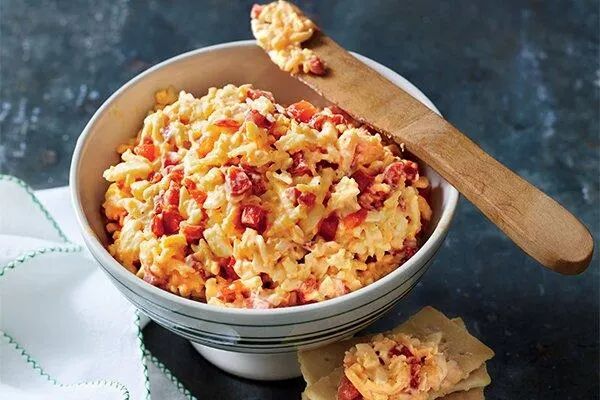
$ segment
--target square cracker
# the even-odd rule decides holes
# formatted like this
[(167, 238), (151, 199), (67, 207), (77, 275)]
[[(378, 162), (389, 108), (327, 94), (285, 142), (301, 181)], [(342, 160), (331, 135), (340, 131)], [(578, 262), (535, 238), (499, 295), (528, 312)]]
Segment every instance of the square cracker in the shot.
[(298, 359), (303, 377), (308, 385), (312, 385), (342, 365), (345, 354), (347, 350), (357, 343), (364, 342), (369, 336), (349, 339), (327, 345), (323, 347), (312, 350), (298, 352)]
[[(455, 360), (460, 368), (464, 373), (462, 380), (449, 389), (453, 391), (458, 391), (466, 395), (464, 391), (469, 390), (469, 396), (477, 396), (477, 391), (473, 392), (468, 389), (486, 386), (491, 380), (483, 363), (493, 356), (493, 351), (468, 333), (462, 319), (458, 318), (450, 320), (441, 313), (431, 307), (426, 307), (406, 322), (392, 331), (405, 333), (418, 336), (426, 336), (435, 332), (442, 332), (444, 341), (448, 349), (446, 353), (448, 358)], [(359, 338), (354, 338), (328, 345), (324, 347), (298, 353), (299, 361), (303, 375), (307, 383), (307, 387), (302, 399), (319, 400), (328, 400), (336, 398), (338, 385), (341, 378), (343, 360), (346, 350), (355, 344), (364, 341), (371, 336)], [(450, 390), (436, 393), (432, 398), (442, 396)]]
[(302, 400), (337, 400), (337, 390), (339, 386), (339, 383), (343, 375), (343, 367), (338, 367), (327, 375), (323, 377), (313, 384), (309, 384), (302, 395)]
[(425, 307), (407, 321), (398, 327), (392, 330), (393, 333), (403, 333), (420, 337), (424, 337), (436, 332), (442, 332), (442, 343), (447, 359), (455, 361), (460, 369), (463, 373), (463, 379), (467, 377), (470, 373), (478, 368), (486, 361), (492, 358), (494, 354), (492, 350), (477, 339), (469, 334), (466, 330), (450, 320), (443, 314), (431, 307)]
[(483, 388), (491, 383), (491, 378), (488, 374), (486, 364), (484, 364), (470, 374), (470, 375), (453, 386), (440, 391), (431, 393), (429, 397), (431, 399), (437, 399), (441, 397), (443, 400), (447, 400), (447, 397), (455, 393), (463, 394), (467, 391), (470, 391), (477, 388)]

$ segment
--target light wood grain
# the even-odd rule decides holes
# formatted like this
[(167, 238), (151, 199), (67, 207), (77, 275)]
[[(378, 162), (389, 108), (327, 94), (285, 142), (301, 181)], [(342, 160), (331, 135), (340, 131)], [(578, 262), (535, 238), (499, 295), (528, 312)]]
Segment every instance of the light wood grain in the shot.
[(323, 33), (318, 33), (306, 44), (324, 61), (329, 69), (324, 77), (303, 74), (296, 76), (328, 100), (341, 107), (354, 117), (373, 126), (377, 130), (399, 143), (404, 143), (407, 149), (433, 168), (479, 209), (523, 250), (546, 267), (564, 274), (578, 274), (585, 270), (592, 257), (594, 242), (587, 228), (558, 203), (490, 156), (457, 129), (407, 93), (359, 61)]

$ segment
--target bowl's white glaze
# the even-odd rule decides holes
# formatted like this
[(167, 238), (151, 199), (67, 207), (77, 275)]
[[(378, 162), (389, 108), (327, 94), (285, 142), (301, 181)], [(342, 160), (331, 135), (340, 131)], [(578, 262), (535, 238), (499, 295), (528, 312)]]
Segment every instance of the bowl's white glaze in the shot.
[[(201, 97), (209, 87), (232, 83), (237, 84), (252, 83), (257, 87), (273, 91), (279, 102), (288, 104), (302, 98), (324, 106), (324, 100), (302, 84), (277, 69), (252, 41), (240, 41), (213, 46), (189, 52), (160, 63), (125, 84), (104, 103), (86, 126), (78, 140), (71, 165), (70, 184), (73, 204), (87, 247), (111, 280), (131, 302), (158, 323), (197, 344), (199, 349), (208, 359), (232, 373), (256, 379), (280, 379), (298, 375), (298, 369), (291, 356), (299, 348), (317, 347), (349, 336), (373, 322), (391, 308), (412, 289), (426, 270), (444, 240), (457, 204), (459, 192), (427, 166), (426, 173), (432, 183), (432, 206), (434, 215), (427, 242), (409, 261), (379, 281), (352, 293), (324, 302), (288, 308), (264, 310), (229, 309), (209, 305), (179, 297), (148, 284), (126, 270), (106, 250), (107, 239), (100, 210), (107, 184), (102, 177), (102, 171), (119, 160), (114, 148), (136, 134), (148, 109), (152, 108), (154, 91), (173, 85)], [(432, 103), (412, 84), (391, 70), (367, 58), (355, 55), (363, 62), (437, 112)], [(274, 360), (264, 354), (273, 354)], [(276, 364), (279, 368), (266, 368)]]

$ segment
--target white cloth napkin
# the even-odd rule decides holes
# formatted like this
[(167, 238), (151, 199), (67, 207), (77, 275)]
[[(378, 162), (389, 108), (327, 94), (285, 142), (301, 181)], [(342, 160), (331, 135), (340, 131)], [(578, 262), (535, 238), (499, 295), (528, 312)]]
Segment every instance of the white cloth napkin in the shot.
[(67, 188), (51, 189), (34, 193), (21, 181), (13, 177), (0, 175), (0, 399), (104, 399), (108, 400), (145, 399), (195, 399), (160, 362), (145, 349), (141, 329), (147, 319), (139, 316), (136, 310), (112, 285), (84, 248), (76, 223)]

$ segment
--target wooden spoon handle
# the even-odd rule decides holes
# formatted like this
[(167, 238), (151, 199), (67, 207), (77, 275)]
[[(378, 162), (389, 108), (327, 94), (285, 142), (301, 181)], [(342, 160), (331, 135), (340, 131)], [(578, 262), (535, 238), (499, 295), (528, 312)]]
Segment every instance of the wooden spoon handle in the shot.
[(582, 272), (589, 264), (593, 252), (594, 242), (587, 228), (558, 203), (495, 160), (449, 123), (404, 91), (356, 59), (326, 35), (320, 32), (310, 41), (310, 46), (329, 68), (325, 77), (302, 74), (296, 76), (326, 98), (344, 109), (356, 118), (371, 125), (398, 143), (404, 143), (409, 150), (429, 165), (452, 184), (527, 253), (549, 269), (565, 274), (576, 274)]
[(564, 274), (577, 274), (585, 270), (591, 260), (594, 244), (592, 237), (586, 227), (558, 203), (486, 153), (472, 141), (450, 124), (436, 114), (431, 113), (398, 131), (389, 132), (393, 138), (405, 143), (410, 150), (439, 173), (454, 186), (522, 249), (546, 267)]

